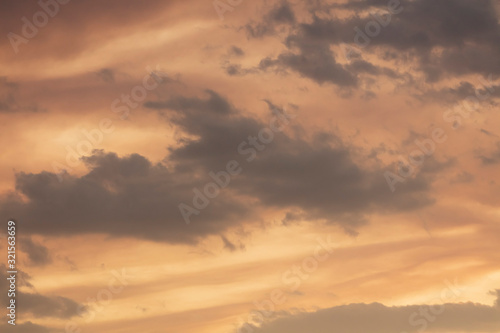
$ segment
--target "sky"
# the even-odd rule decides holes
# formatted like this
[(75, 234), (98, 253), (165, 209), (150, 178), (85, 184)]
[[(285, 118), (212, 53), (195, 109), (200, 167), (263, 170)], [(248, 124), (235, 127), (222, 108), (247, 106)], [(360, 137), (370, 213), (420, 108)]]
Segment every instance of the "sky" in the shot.
[[(7, 333), (173, 333), (420, 333), (500, 333), (500, 185), (499, 181), (500, 151), (500, 3), (494, 0), (182, 0), (85, 0), (1, 1), (0, 6), (0, 144), (0, 252), (1, 331)], [(17, 304), (16, 326), (8, 324), (7, 224), (11, 219), (16, 222)]]

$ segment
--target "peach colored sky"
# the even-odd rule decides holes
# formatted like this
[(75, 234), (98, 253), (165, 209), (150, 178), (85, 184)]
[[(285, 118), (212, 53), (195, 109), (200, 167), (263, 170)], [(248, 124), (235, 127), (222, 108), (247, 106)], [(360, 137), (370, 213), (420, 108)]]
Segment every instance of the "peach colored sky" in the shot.
[[(499, 5), (492, 0), (340, 1), (169, 1), (147, 0), (70, 1), (66, 4), (46, 0), (54, 14), (30, 39), (23, 35), (23, 16), (30, 20), (42, 9), (36, 1), (0, 3), (2, 38), (0, 42), (0, 140), (2, 147), (0, 215), (5, 223), (12, 218), (18, 222), (18, 268), (28, 275), (20, 287), (17, 326), (0, 323), (2, 332), (71, 332), (120, 333), (139, 332), (228, 333), (421, 332), (500, 332), (500, 220), (498, 170), (500, 163), (499, 113), (500, 36)], [(205, 208), (195, 207), (193, 188), (201, 189), (233, 159), (241, 169)], [(372, 33), (367, 47), (356, 43), (357, 31), (371, 25), (381, 29)], [(259, 133), (274, 121), (284, 126), (264, 145)], [(255, 160), (240, 150), (251, 147), (250, 137), (261, 140), (262, 150), (255, 147)], [(183, 203), (192, 208), (187, 225), (178, 204)], [(0, 283), (2, 304), (6, 303), (5, 281)], [(123, 95), (145, 94), (127, 103)], [(432, 320), (418, 312), (430, 308)], [(1, 252), (6, 253), (5, 238), (0, 238)], [(126, 271), (126, 283), (115, 277)], [(25, 39), (18, 44), (9, 33)], [(391, 15), (387, 25), (377, 23)], [(413, 172), (405, 174), (409, 162)], [(92, 133), (93, 143), (84, 133)]]

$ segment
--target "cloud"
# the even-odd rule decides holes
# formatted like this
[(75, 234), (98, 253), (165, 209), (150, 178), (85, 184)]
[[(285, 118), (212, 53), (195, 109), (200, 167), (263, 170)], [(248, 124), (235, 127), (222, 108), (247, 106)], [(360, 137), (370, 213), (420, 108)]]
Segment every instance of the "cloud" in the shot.
[(36, 266), (40, 266), (48, 264), (52, 262), (52, 259), (47, 248), (41, 244), (36, 243), (29, 237), (21, 237), (19, 244), (19, 249), (28, 255), (28, 260), (30, 265)]
[[(67, 298), (59, 296), (47, 296), (36, 293), (30, 293), (17, 290), (16, 295), (16, 302), (18, 309), (24, 313), (28, 313), (37, 318), (43, 318), (47, 317), (67, 319), (78, 315), (78, 308), (80, 305), (76, 302)], [(0, 265), (0, 288), (3, 290), (9, 290), (9, 283), (7, 279), (9, 275), (6, 273), (7, 269), (5, 265)], [(30, 277), (25, 273), (19, 270), (18, 279), (18, 288), (24, 286), (32, 288), (31, 284), (29, 283)], [(6, 293), (1, 296), (2, 304), (7, 304), (9, 299)]]
[[(157, 111), (184, 134), (178, 145), (169, 148), (169, 154), (162, 163), (155, 164), (138, 154), (121, 157), (100, 151), (82, 159), (89, 171), (81, 177), (67, 175), (63, 182), (59, 182), (58, 175), (48, 172), (16, 174), (16, 192), (8, 193), (0, 203), (0, 215), (5, 216), (16, 216), (32, 234), (55, 235), (101, 233), (116, 236), (128, 236), (175, 243), (195, 243), (203, 237), (220, 233), (232, 227), (260, 221), (259, 212), (266, 208), (294, 209), (303, 214), (304, 218), (342, 225), (349, 232), (366, 222), (365, 215), (372, 212), (387, 213), (413, 210), (433, 203), (428, 193), (432, 179), (431, 174), (441, 169), (432, 168), (410, 180), (394, 196), (389, 190), (384, 177), (384, 164), (367, 165), (367, 157), (358, 153), (359, 149), (345, 142), (333, 133), (314, 133), (311, 140), (292, 133), (277, 132), (270, 144), (250, 144), (264, 128), (269, 130), (270, 122), (277, 114), (279, 120), (275, 125), (284, 128), (284, 111), (266, 100), (271, 116), (266, 120), (247, 116), (215, 91), (207, 90), (202, 97), (175, 95), (164, 101), (146, 102), (146, 107)], [(195, 188), (202, 189), (211, 179), (209, 173), (224, 170), (230, 160), (237, 160), (243, 171), (198, 215), (193, 217), (193, 227), (186, 226), (178, 207), (180, 203), (192, 204)]]
[[(315, 133), (317, 138), (310, 142), (302, 138), (280, 133), (275, 136), (274, 140), (261, 151), (256, 159), (244, 166), (244, 172), (231, 184), (231, 188), (246, 196), (250, 195), (258, 200), (262, 206), (285, 208), (296, 207), (306, 212), (308, 218), (320, 219), (349, 226), (357, 224), (363, 214), (373, 210), (401, 210), (414, 209), (433, 202), (425, 193), (430, 182), (423, 176), (409, 181), (401, 195), (392, 196), (382, 175), (382, 165), (369, 170), (355, 162), (356, 148), (344, 142), (333, 133)], [(256, 135), (270, 124), (244, 116), (234, 108), (228, 109), (229, 103), (220, 103), (221, 96), (209, 91), (209, 98), (205, 100), (178, 98), (160, 103), (146, 103), (147, 107), (160, 110), (170, 109), (175, 112), (171, 120), (186, 133), (197, 138), (184, 141), (184, 145), (172, 151), (170, 157), (186, 169), (207, 166), (207, 170), (220, 170), (223, 162), (233, 158), (236, 147), (246, 139)], [(271, 112), (279, 109), (273, 103), (267, 102)], [(223, 113), (212, 108), (219, 102), (222, 106)]]
[(288, 68), (297, 72), (304, 76), (313, 80), (320, 84), (327, 82), (341, 86), (353, 86), (357, 85), (358, 81), (357, 77), (342, 65), (337, 63), (334, 53), (325, 45), (318, 43), (311, 43), (301, 39), (300, 43), (294, 42), (290, 44), (290, 49), (297, 48), (299, 53), (287, 52), (280, 54), (273, 64)]
[[(83, 2), (70, 2), (58, 6), (57, 10), (51, 6), (51, 10), (56, 12), (54, 16), (49, 18), (47, 24), (37, 29), (37, 33), (28, 37), (29, 42), (18, 45), (19, 52), (15, 53), (8, 38), (3, 38), (0, 42), (1, 47), (0, 58), (22, 60), (61, 59), (75, 58), (89, 47), (95, 49), (108, 43), (110, 39), (125, 35), (131, 32), (153, 30), (152, 23), (163, 18), (168, 15), (167, 10), (175, 6), (190, 6), (190, 13), (196, 12), (194, 0), (186, 1), (170, 1), (150, 0), (143, 2), (143, 6), (134, 6), (135, 2), (131, 0), (109, 0), (104, 6), (100, 1), (91, 0)], [(22, 2), (0, 3), (0, 12), (3, 13), (3, 18), (0, 22), (0, 30), (14, 33), (22, 37), (24, 23), (21, 19), (25, 17), (32, 22), (35, 13), (43, 11), (38, 1), (26, 1)], [(168, 22), (173, 24), (179, 16), (171, 16)], [(67, 47), (70, 40), (72, 47)], [(186, 14), (181, 19), (187, 19)], [(102, 31), (108, 31), (104, 35)]]
[(241, 48), (240, 48), (234, 45), (232, 45), (229, 50), (228, 53), (233, 56), (240, 57), (246, 54), (245, 53)]
[[(320, 84), (327, 82), (340, 86), (357, 86), (358, 80), (356, 68), (341, 65), (335, 60), (341, 52), (334, 54), (330, 47), (345, 44), (360, 48), (369, 55), (378, 54), (379, 58), (392, 61), (395, 66), (408, 65), (425, 75), (428, 82), (436, 82), (450, 75), (480, 74), (486, 76), (493, 74), (500, 75), (500, 65), (497, 60), (500, 55), (500, 27), (493, 1), (447, 0), (437, 2), (433, 0), (401, 1), (402, 12), (391, 15), (390, 23), (380, 29), (380, 33), (370, 38), (365, 34), (361, 39), (369, 46), (355, 44), (356, 29), (364, 31), (369, 21), (377, 22), (368, 12), (376, 10), (387, 12), (388, 1), (365, 0), (338, 4), (328, 4), (324, 2), (309, 2), (309, 19), (298, 21), (293, 14), (287, 15), (295, 19), (279, 20), (272, 15), (279, 8), (285, 8), (292, 13), (299, 10), (287, 2), (282, 2), (279, 7), (271, 9), (260, 24), (246, 25), (249, 37), (258, 38), (268, 35), (279, 35), (284, 31), (288, 31), (284, 43), (288, 50), (270, 61), (264, 61), (269, 66), (280, 66), (296, 71)], [(332, 9), (342, 9), (348, 12), (340, 18)], [(277, 25), (285, 25), (286, 29), (278, 32), (273, 28)]]
[(190, 168), (171, 173), (162, 163), (154, 165), (142, 156), (135, 154), (121, 158), (113, 153), (98, 152), (83, 159), (90, 171), (81, 177), (69, 176), (60, 183), (56, 174), (45, 172), (37, 174), (16, 174), (17, 190), (28, 198), (27, 202), (22, 201), (14, 194), (9, 195), (2, 203), (1, 211), (8, 216), (15, 216), (24, 223), (27, 232), (49, 235), (79, 234), (86, 233), (102, 233), (117, 236), (129, 236), (178, 243), (193, 243), (201, 236), (218, 233), (227, 228), (237, 217), (246, 214), (251, 215), (243, 205), (223, 195), (203, 212), (203, 221), (194, 228), (188, 228), (182, 220), (178, 207), (181, 202), (191, 202), (193, 195), (193, 187), (203, 187), (205, 179), (197, 179)]
[(229, 64), (224, 64), (223, 67), (228, 75), (233, 76), (242, 76), (248, 74), (255, 73), (259, 72), (254, 68), (243, 68), (240, 64), (236, 64), (228, 63)]
[(336, 332), (341, 333), (362, 333), (366, 332), (379, 333), (397, 333), (406, 332), (411, 333), (424, 331), (441, 332), (489, 332), (494, 333), (500, 331), (500, 309), (498, 298), (496, 304), (492, 306), (473, 303), (448, 303), (440, 305), (430, 305), (386, 306), (380, 303), (344, 305), (309, 313), (301, 312), (287, 315), (269, 322), (264, 323), (261, 327), (253, 327), (252, 331), (256, 333), (301, 333), (305, 332), (318, 333)]
[(19, 293), (17, 299), (23, 311), (30, 313), (37, 318), (51, 317), (55, 318), (68, 319), (78, 315), (79, 304), (71, 299), (59, 296), (52, 296), (50, 297), (32, 293)]
[(251, 37), (255, 38), (259, 38), (276, 33), (276, 28), (280, 25), (285, 24), (295, 24), (296, 20), (294, 12), (291, 5), (286, 1), (282, 1), (275, 6), (265, 14), (260, 22), (251, 22), (245, 25), (246, 33)]

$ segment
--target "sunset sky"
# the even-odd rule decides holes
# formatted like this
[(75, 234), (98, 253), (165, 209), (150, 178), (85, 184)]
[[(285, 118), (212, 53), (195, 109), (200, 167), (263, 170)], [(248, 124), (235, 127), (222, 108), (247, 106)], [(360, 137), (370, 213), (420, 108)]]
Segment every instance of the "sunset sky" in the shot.
[[(0, 135), (1, 149), (0, 180), (0, 299), (2, 303), (1, 333), (420, 333), (500, 333), (500, 3), (496, 0), (92, 0), (0, 1)], [(17, 325), (7, 324), (7, 221), (17, 222)]]

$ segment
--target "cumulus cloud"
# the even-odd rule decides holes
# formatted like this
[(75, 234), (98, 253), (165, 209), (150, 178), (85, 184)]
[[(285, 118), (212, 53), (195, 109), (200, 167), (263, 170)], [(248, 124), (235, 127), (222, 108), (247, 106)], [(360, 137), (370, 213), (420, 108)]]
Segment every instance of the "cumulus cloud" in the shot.
[[(380, 58), (393, 61), (394, 65), (407, 64), (424, 74), (429, 82), (434, 82), (451, 75), (480, 74), (484, 76), (500, 74), (500, 66), (496, 60), (500, 55), (500, 26), (493, 0), (449, 0), (436, 2), (432, 0), (410, 1), (401, 1), (401, 12), (391, 15), (390, 24), (381, 28), (380, 33), (372, 38), (365, 35), (360, 46), (354, 42), (358, 30), (364, 31), (368, 22), (376, 20), (368, 13), (373, 11), (388, 12), (388, 1), (363, 0), (338, 4), (332, 4), (325, 2), (309, 2), (310, 19), (298, 21), (293, 14), (296, 9), (288, 2), (281, 3), (266, 14), (260, 24), (247, 25), (249, 36), (257, 38), (267, 35), (282, 35), (283, 31), (275, 31), (274, 26), (286, 24), (284, 44), (289, 49), (275, 58), (267, 59), (264, 67), (279, 66), (295, 71), (319, 83), (327, 82), (340, 86), (356, 86), (359, 80), (356, 66), (346, 66), (338, 63), (335, 57), (342, 56), (341, 52), (334, 54), (330, 47), (348, 44), (357, 48), (362, 47), (370, 53), (378, 52)], [(273, 14), (285, 9), (290, 13), (287, 20), (279, 19)], [(335, 14), (338, 9), (348, 11), (344, 18), (340, 18)]]
[[(116, 236), (129, 236), (176, 243), (195, 243), (202, 237), (223, 232), (233, 226), (259, 221), (257, 213), (262, 209), (272, 207), (285, 210), (296, 209), (306, 218), (340, 225), (350, 231), (365, 222), (364, 215), (373, 212), (386, 213), (416, 209), (433, 202), (428, 193), (433, 170), (408, 180), (395, 197), (389, 190), (383, 175), (384, 165), (367, 166), (362, 161), (367, 158), (357, 153), (358, 149), (332, 133), (317, 133), (310, 139), (285, 131), (275, 133), (271, 144), (251, 146), (250, 141), (269, 125), (269, 121), (276, 113), (283, 118), (284, 111), (267, 100), (270, 112), (268, 121), (247, 116), (215, 91), (207, 90), (204, 96), (173, 96), (166, 100), (146, 103), (146, 107), (156, 110), (185, 134), (177, 146), (169, 148), (169, 153), (164, 162), (155, 164), (138, 154), (120, 157), (115, 154), (98, 151), (82, 160), (90, 171), (81, 177), (66, 175), (63, 182), (59, 182), (58, 175), (48, 172), (34, 174), (22, 172), (16, 175), (16, 192), (8, 193), (0, 204), (1, 216), (17, 216), (31, 233), (49, 235), (100, 233)], [(198, 215), (193, 217), (196, 227), (186, 227), (178, 208), (180, 203), (192, 203), (194, 188), (203, 189), (204, 185), (212, 180), (207, 174), (225, 169), (227, 162), (235, 159), (244, 170)]]
[(91, 233), (102, 233), (117, 236), (131, 236), (171, 242), (193, 243), (199, 236), (217, 233), (225, 229), (237, 217), (249, 213), (245, 206), (223, 195), (203, 212), (203, 221), (194, 228), (188, 228), (179, 213), (178, 206), (180, 202), (190, 202), (193, 196), (193, 187), (203, 187), (203, 179), (195, 179), (190, 169), (171, 172), (162, 164), (154, 165), (142, 156), (135, 154), (121, 158), (113, 153), (97, 152), (93, 155), (83, 159), (90, 170), (85, 176), (77, 177), (68, 175), (63, 182), (59, 182), (57, 175), (49, 172), (34, 174), (21, 173), (16, 176), (17, 190), (27, 197), (29, 201), (23, 201), (15, 194), (10, 195), (2, 202), (2, 212), (9, 216), (14, 216), (23, 221), (27, 232), (52, 235)]

